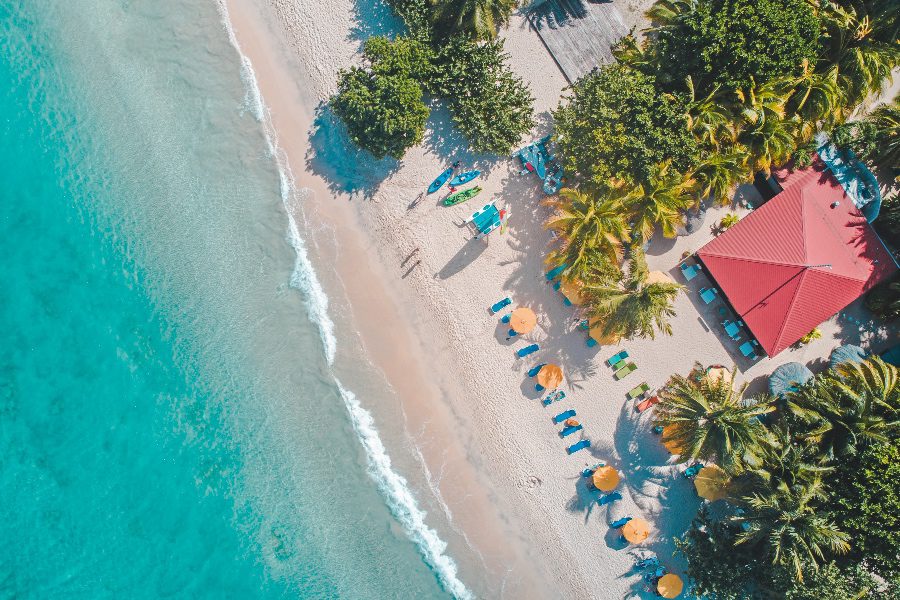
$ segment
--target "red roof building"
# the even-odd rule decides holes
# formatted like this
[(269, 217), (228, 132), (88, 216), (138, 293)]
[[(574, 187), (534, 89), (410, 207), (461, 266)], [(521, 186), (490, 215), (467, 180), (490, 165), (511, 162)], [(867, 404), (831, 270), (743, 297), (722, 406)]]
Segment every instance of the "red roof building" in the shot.
[(812, 167), (788, 173), (781, 180), (782, 192), (696, 252), (707, 271), (750, 331), (769, 356), (776, 355), (896, 271), (897, 267), (889, 252), (825, 165), (818, 158)]

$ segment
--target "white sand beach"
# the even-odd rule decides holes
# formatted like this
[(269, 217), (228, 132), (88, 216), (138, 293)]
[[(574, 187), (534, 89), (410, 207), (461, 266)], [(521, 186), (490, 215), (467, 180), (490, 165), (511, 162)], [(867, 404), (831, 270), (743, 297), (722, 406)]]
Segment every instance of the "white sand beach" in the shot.
[[(460, 559), (460, 578), (486, 597), (617, 598), (649, 595), (633, 568), (635, 550), (656, 552), (670, 570), (683, 574), (684, 563), (674, 556), (672, 538), (686, 530), (701, 501), (650, 428), (651, 411), (638, 415), (625, 393), (642, 382), (658, 388), (674, 373), (686, 374), (695, 362), (738, 366), (738, 382), (750, 382), (752, 391), (763, 392), (767, 376), (778, 364), (797, 360), (817, 370), (836, 344), (878, 342), (889, 334), (874, 330), (855, 303), (848, 312), (860, 325), (841, 316), (822, 325), (823, 338), (803, 348), (749, 364), (719, 326), (723, 316), (700, 301), (697, 290), (707, 282), (701, 274), (677, 298), (673, 335), (588, 348), (585, 333), (577, 328), (578, 314), (546, 281), (543, 259), (550, 236), (541, 226), (548, 214), (537, 178), (522, 174), (512, 158), (470, 156), (442, 106), (434, 106), (424, 144), (409, 151), (402, 161), (379, 161), (352, 148), (323, 104), (335, 89), (338, 70), (356, 62), (361, 42), (370, 34), (398, 32), (399, 22), (382, 3), (357, 0), (229, 0), (228, 6), (238, 39), (253, 64), (282, 149), (305, 198), (295, 215), (304, 225), (315, 268), (322, 274), (340, 320), (358, 330), (360, 343), (397, 393), (410, 445), (420, 449), (432, 484), (443, 500), (459, 541), (450, 540), (449, 555)], [(550, 114), (564, 93), (566, 81), (524, 18), (516, 15), (504, 34), (513, 69), (527, 81), (536, 99), (535, 139), (550, 131)], [(440, 192), (409, 206), (432, 179), (454, 160), (481, 171), (482, 195), (462, 205), (444, 208)], [(658, 236), (648, 251), (649, 266), (685, 283), (677, 266), (685, 250), (696, 250), (712, 237), (711, 226), (730, 209), (715, 208), (695, 234), (670, 240)], [(506, 341), (506, 328), (487, 309), (506, 296), (538, 313), (538, 326), (532, 333)], [(510, 212), (507, 230), (473, 242), (459, 223), (490, 199)], [(621, 500), (602, 508), (580, 471), (602, 461), (622, 471)], [(565, 399), (545, 408), (526, 371), (538, 363), (556, 363), (563, 367)], [(644, 517), (652, 526), (651, 538), (638, 549), (626, 545), (608, 524), (624, 516)], [(625, 347), (638, 369), (618, 383), (604, 361)], [(550, 417), (573, 408), (584, 431), (562, 440)], [(646, 2), (615, 1), (628, 27), (639, 25)], [(537, 353), (519, 360), (514, 351), (534, 341), (541, 346)], [(568, 457), (566, 447), (582, 436), (592, 445)], [(460, 556), (466, 552), (480, 557), (480, 568), (470, 565)], [(391, 407), (375, 407), (376, 416), (390, 413)]]

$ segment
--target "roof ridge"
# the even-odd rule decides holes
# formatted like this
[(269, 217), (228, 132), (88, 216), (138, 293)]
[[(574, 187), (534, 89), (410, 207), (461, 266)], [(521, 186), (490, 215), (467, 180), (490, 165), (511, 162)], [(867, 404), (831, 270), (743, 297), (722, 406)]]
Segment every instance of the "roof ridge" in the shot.
[(796, 267), (801, 268), (805, 266), (804, 264), (797, 264), (781, 262), (777, 262), (772, 260), (766, 260), (748, 257), (738, 257), (719, 253), (698, 251), (697, 255), (706, 255), (714, 257), (732, 260), (739, 260), (757, 263), (788, 267)]

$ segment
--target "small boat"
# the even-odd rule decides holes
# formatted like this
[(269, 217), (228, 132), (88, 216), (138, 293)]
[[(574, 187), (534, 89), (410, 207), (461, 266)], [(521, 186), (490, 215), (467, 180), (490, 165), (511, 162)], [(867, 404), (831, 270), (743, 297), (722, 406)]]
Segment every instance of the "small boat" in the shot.
[(460, 191), (450, 195), (443, 202), (444, 206), (452, 206), (464, 202), (480, 193), (483, 189), (477, 185), (475, 187)]
[(452, 174), (455, 168), (451, 167), (444, 171), (432, 182), (428, 188), (428, 194), (433, 193), (439, 190), (445, 184)]
[(480, 175), (480, 170), (473, 170), (471, 171), (465, 172), (455, 176), (450, 182), (449, 186), (454, 187), (459, 186), (469, 182), (470, 181)]

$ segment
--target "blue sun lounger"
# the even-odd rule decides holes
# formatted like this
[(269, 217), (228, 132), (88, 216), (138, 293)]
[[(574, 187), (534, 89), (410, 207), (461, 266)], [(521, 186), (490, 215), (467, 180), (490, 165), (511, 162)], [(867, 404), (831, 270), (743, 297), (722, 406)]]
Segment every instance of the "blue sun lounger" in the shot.
[(611, 492), (613, 493), (606, 494), (602, 496), (598, 500), (598, 504), (602, 506), (610, 503), (616, 500), (620, 500), (623, 498), (619, 492)]
[(554, 424), (559, 424), (567, 419), (576, 415), (576, 411), (571, 409), (561, 413), (552, 418)]
[(592, 467), (585, 468), (582, 472), (582, 477), (591, 477), (595, 471), (601, 467), (605, 466), (605, 463), (601, 462), (596, 464)]
[(512, 303), (512, 300), (508, 297), (507, 297), (499, 301), (490, 307), (491, 314), (495, 314), (504, 308)]
[(617, 529), (622, 527), (633, 518), (629, 516), (630, 517), (624, 517), (610, 523), (610, 528)]
[(606, 361), (606, 364), (610, 367), (615, 368), (618, 363), (630, 356), (626, 350), (623, 350), (616, 354)]
[(547, 363), (543, 363), (533, 366), (527, 373), (528, 377), (531, 378), (535, 377), (543, 366)]
[(558, 390), (548, 395), (545, 399), (542, 400), (542, 404), (545, 406), (549, 406), (551, 404), (560, 400), (564, 399), (566, 396), (565, 392), (561, 390)]
[(567, 267), (566, 263), (561, 265), (546, 273), (546, 279), (549, 281), (554, 279), (560, 275)]
[(539, 350), (538, 344), (532, 344), (518, 350), (516, 354), (519, 358), (523, 358)]
[(567, 453), (570, 455), (582, 449), (590, 447), (590, 440), (582, 440), (572, 445), (567, 448)]
[(691, 479), (697, 475), (704, 466), (702, 463), (697, 463), (687, 468), (683, 473), (685, 478)]
[(583, 425), (579, 425), (575, 426), (568, 426), (563, 429), (559, 434), (561, 438), (564, 438), (583, 429)]

